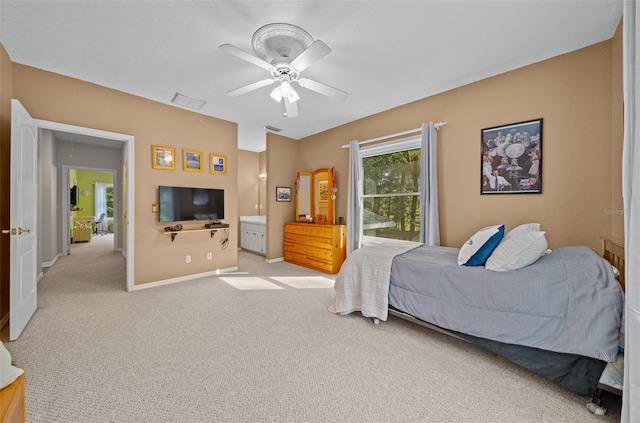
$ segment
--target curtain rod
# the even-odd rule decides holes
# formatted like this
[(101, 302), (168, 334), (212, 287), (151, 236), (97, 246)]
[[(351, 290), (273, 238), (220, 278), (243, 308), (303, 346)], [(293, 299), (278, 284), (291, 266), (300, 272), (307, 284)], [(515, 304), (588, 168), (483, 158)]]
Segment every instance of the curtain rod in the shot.
[[(390, 138), (394, 138), (400, 136), (409, 134), (421, 131), (421, 127), (417, 128), (400, 132), (383, 136), (362, 141), (359, 141), (358, 144), (361, 145), (373, 142), (379, 141)], [(434, 124), (437, 131), (443, 126), (447, 124), (447, 122), (439, 122)], [(348, 148), (350, 147), (349, 143), (341, 146), (341, 148)]]

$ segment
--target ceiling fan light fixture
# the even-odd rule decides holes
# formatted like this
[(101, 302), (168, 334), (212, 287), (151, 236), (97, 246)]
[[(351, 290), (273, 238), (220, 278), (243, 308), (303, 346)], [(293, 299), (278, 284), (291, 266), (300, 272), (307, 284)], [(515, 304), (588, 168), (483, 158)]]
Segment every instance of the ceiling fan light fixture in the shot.
[(281, 102), (283, 97), (282, 93), (281, 92), (280, 86), (275, 87), (270, 94), (270, 97), (277, 102)]
[(291, 86), (291, 92), (288, 98), (291, 103), (293, 103), (299, 100), (300, 98), (300, 97), (296, 91)]
[(281, 102), (283, 98), (287, 98), (292, 104), (300, 99), (299, 95), (287, 80), (280, 82), (282, 83), (271, 91), (270, 96), (273, 100), (277, 102)]
[(230, 44), (219, 45), (220, 49), (247, 62), (251, 63), (262, 68), (270, 73), (271, 78), (263, 79), (228, 92), (230, 96), (235, 97), (275, 83), (278, 85), (270, 92), (270, 98), (279, 103), (284, 101), (287, 117), (295, 117), (299, 115), (297, 102), (301, 97), (292, 86), (292, 82), (298, 82), (302, 87), (340, 101), (346, 101), (348, 93), (317, 81), (300, 77), (300, 73), (332, 51), (322, 40), (315, 40), (305, 31), (300, 28), (289, 24), (277, 23), (263, 26), (257, 30), (252, 39), (252, 46), (256, 55), (251, 54)]
[(288, 80), (282, 80), (280, 86), (280, 91), (283, 97), (290, 97), (292, 90), (292, 88)]

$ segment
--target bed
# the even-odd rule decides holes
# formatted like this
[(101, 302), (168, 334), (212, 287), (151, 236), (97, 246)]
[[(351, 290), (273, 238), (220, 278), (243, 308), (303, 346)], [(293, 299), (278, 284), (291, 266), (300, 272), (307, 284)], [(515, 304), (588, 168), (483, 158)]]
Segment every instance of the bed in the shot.
[[(380, 243), (354, 251), (345, 262), (336, 280), (336, 297), (329, 310), (341, 315), (357, 311), (377, 322), (387, 320), (388, 315), (399, 317), (478, 345), (551, 380), (579, 395), (587, 397), (593, 395), (606, 364), (616, 361), (623, 305), (623, 294), (611, 264), (587, 247), (559, 247), (541, 257), (532, 264), (515, 271), (495, 272), (480, 266), (470, 267), (457, 265), (459, 249), (447, 247), (430, 247), (422, 243)], [(619, 267), (622, 263), (619, 253), (605, 251), (614, 256)]]

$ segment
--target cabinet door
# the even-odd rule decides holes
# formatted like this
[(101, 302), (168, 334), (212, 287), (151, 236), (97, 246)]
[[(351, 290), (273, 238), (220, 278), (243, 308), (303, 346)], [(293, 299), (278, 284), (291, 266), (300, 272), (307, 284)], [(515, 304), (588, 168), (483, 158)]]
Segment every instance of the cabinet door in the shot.
[(254, 251), (260, 251), (260, 234), (257, 232), (252, 231), (250, 234), (250, 249)]
[(250, 247), (250, 232), (247, 230), (242, 230), (241, 233), (241, 247), (245, 249), (249, 249)]
[(261, 232), (259, 240), (260, 249), (260, 253), (262, 253), (266, 254), (266, 236), (263, 232), (262, 234)]

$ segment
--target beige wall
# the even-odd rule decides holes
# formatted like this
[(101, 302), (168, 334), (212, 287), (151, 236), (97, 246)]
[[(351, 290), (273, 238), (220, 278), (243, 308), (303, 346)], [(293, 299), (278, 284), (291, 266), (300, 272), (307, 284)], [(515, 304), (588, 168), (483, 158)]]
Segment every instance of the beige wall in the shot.
[[(510, 229), (522, 223), (539, 222), (546, 233), (551, 247), (562, 245), (585, 245), (601, 250), (600, 236), (610, 234), (613, 219), (604, 212), (612, 206), (612, 191), (619, 191), (619, 172), (611, 170), (611, 163), (619, 163), (620, 147), (620, 111), (612, 107), (612, 88), (618, 89), (618, 67), (620, 44), (617, 40), (608, 41), (452, 90), (335, 128), (300, 141), (300, 151), (295, 170), (307, 170), (335, 165), (338, 175), (337, 216), (346, 216), (348, 151), (339, 147), (353, 139), (363, 140), (418, 127), (424, 122), (449, 122), (439, 131), (438, 150), (439, 206), (442, 245), (458, 247), (474, 232), (484, 226), (503, 223)], [(480, 129), (543, 117), (542, 170), (542, 195), (480, 195)]]
[[(237, 124), (206, 116), (179, 108), (159, 103), (68, 77), (13, 63), (13, 96), (20, 100), (34, 118), (126, 134), (134, 136), (135, 180), (134, 281), (136, 285), (237, 266), (237, 193), (238, 175)], [(168, 223), (159, 223), (157, 214), (152, 212), (152, 204), (157, 202), (158, 185), (188, 186), (225, 189), (225, 222), (230, 223), (230, 242), (226, 250), (221, 248), (222, 230), (212, 240), (207, 232), (179, 234), (174, 241), (159, 232)], [(176, 147), (176, 171), (151, 169), (151, 145)], [(182, 148), (203, 151), (206, 163), (203, 173), (182, 171)], [(210, 153), (226, 155), (228, 160), (228, 175), (209, 174), (208, 158)], [(209, 251), (213, 253), (213, 260), (207, 262), (205, 254)], [(185, 263), (185, 255), (191, 255), (192, 261), (189, 265)], [(182, 222), (185, 228), (199, 226)]]
[(611, 41), (612, 47), (612, 82), (611, 86), (612, 94), (612, 107), (611, 120), (612, 128), (611, 183), (611, 201), (609, 207), (611, 211), (608, 216), (611, 223), (610, 235), (620, 239), (624, 239), (624, 216), (620, 213), (624, 208), (622, 194), (622, 169), (623, 127), (623, 56), (622, 23), (620, 23)]
[[(6, 165), (10, 162), (10, 136), (11, 114), (12, 82), (12, 63), (4, 47), (0, 43), (0, 229), (4, 229), (9, 228), (10, 222), (9, 208), (10, 192), (10, 166)], [(0, 322), (5, 321), (9, 311), (9, 237), (0, 235)]]
[(268, 175), (266, 184), (267, 226), (267, 260), (282, 258), (284, 254), (283, 243), (283, 233), (284, 223), (295, 221), (295, 201), (287, 202), (276, 202), (276, 187), (291, 187), (295, 193), (295, 175), (298, 170), (299, 142), (295, 140), (272, 133), (267, 133), (266, 167)]
[[(258, 215), (266, 215), (266, 201), (268, 196), (267, 189), (267, 179), (261, 179), (259, 187), (259, 206)], [(267, 175), (266, 158), (266, 150), (259, 153), (259, 174)]]
[(260, 172), (259, 153), (245, 150), (238, 150), (238, 194), (238, 216), (258, 215), (259, 180), (258, 176)]
[[(258, 215), (257, 207), (259, 199), (259, 188), (260, 182), (258, 178), (259, 172), (259, 153), (245, 150), (238, 150), (238, 184), (237, 188), (238, 192), (238, 218), (236, 234), (238, 241), (240, 238), (240, 216), (247, 216)], [(240, 242), (238, 242), (238, 247), (240, 247)]]

